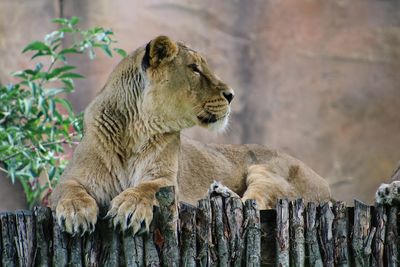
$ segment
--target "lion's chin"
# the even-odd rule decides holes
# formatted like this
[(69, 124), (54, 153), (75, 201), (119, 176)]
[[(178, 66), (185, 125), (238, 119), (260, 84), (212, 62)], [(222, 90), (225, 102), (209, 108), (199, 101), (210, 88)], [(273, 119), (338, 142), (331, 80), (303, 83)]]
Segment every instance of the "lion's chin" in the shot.
[(229, 114), (227, 114), (227, 115), (219, 119), (205, 120), (200, 120), (199, 118), (199, 125), (202, 127), (206, 128), (211, 131), (218, 132), (222, 133), (223, 132), (227, 129), (229, 117)]

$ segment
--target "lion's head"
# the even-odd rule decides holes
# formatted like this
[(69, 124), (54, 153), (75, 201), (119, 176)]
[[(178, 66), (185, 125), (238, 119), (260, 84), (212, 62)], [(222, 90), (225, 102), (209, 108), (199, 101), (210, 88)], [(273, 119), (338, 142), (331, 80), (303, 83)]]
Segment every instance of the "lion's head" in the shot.
[(198, 125), (212, 129), (222, 129), (226, 126), (230, 110), (230, 104), (234, 95), (232, 90), (213, 73), (204, 57), (197, 52), (180, 43), (176, 43), (166, 36), (160, 36), (149, 42), (142, 53), (142, 69), (147, 79), (143, 93), (143, 107), (147, 113), (159, 116), (161, 113), (166, 121), (180, 121), (184, 128)]

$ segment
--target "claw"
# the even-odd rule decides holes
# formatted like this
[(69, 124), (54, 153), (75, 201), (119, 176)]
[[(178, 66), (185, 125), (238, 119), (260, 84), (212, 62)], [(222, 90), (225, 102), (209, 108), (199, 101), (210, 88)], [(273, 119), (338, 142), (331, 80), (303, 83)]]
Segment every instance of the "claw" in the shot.
[(93, 223), (89, 223), (89, 229), (90, 233), (93, 233), (95, 229), (95, 227)]
[(133, 215), (133, 213), (129, 213), (126, 219), (125, 229), (126, 228), (128, 228), (130, 226), (132, 217)]
[(145, 233), (148, 233), (149, 231), (149, 227), (146, 223), (144, 219), (143, 221), (142, 219), (139, 231), (135, 234), (140, 235), (141, 235)]
[(61, 215), (58, 219), (58, 224), (62, 227), (60, 228), (65, 229), (65, 221), (66, 221), (65, 217)]

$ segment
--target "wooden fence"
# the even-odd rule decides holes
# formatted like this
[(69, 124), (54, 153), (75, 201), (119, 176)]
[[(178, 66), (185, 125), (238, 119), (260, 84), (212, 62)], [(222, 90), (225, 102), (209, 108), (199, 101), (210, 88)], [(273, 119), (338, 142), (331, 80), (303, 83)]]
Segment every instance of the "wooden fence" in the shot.
[(243, 204), (239, 199), (214, 196), (209, 199), (200, 200), (197, 207), (181, 203), (177, 209), (173, 187), (166, 187), (156, 194), (161, 206), (155, 208), (154, 219), (150, 229), (150, 233), (138, 236), (113, 230), (108, 221), (99, 221), (93, 234), (73, 237), (61, 231), (49, 209), (40, 206), (32, 211), (21, 211), (0, 213), (0, 249), (1, 265), (6, 267), (13, 266), (399, 266), (398, 220), (398, 206), (380, 206), (372, 207), (355, 200), (354, 208), (346, 207), (343, 202), (321, 204), (305, 203), (301, 200), (292, 201), (284, 200), (278, 201), (276, 210), (257, 211), (255, 201), (248, 201)]

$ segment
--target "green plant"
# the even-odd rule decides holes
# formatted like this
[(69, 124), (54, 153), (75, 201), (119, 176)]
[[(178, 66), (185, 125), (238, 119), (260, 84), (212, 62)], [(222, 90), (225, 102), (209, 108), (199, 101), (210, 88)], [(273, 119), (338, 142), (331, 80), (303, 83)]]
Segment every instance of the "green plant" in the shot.
[[(68, 57), (73, 54), (88, 54), (91, 59), (95, 58), (97, 49), (111, 56), (116, 52), (125, 58), (126, 54), (122, 49), (110, 47), (116, 42), (112, 39), (113, 32), (100, 27), (83, 30), (78, 28), (79, 18), (73, 16), (71, 19), (61, 18), (52, 20), (59, 26), (57, 30), (45, 36), (44, 41), (35, 41), (27, 45), (21, 53), (33, 53), (32, 59), (41, 60), (32, 68), (14, 72), (12, 75), (18, 82), (7, 85), (0, 84), (0, 170), (6, 173), (12, 181), (19, 180), (23, 187), (27, 201), (31, 206), (41, 201), (47, 202), (47, 197), (58, 180), (67, 163), (64, 153), (64, 148), (78, 143), (82, 136), (82, 116), (74, 113), (70, 102), (63, 97), (74, 90), (74, 80), (84, 77), (75, 72), (76, 67), (68, 64)], [(66, 37), (73, 41), (69, 47), (64, 47)]]

